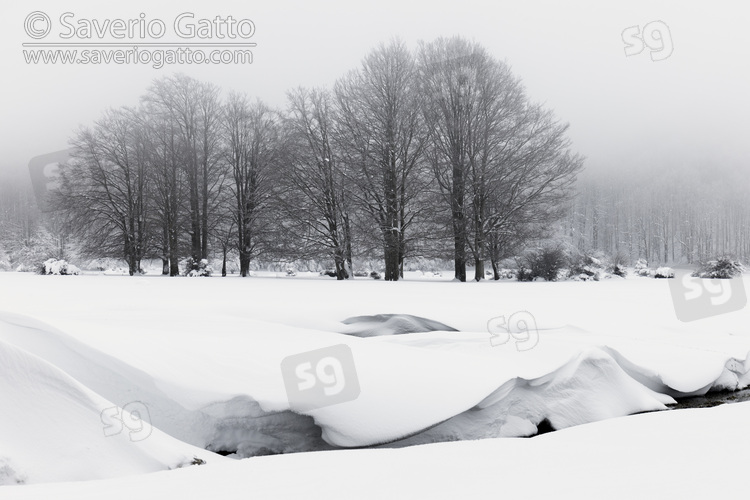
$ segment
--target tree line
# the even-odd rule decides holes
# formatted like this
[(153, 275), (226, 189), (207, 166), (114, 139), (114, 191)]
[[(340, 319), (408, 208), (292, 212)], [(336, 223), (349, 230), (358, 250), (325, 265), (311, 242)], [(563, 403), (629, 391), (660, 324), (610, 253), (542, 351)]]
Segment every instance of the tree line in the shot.
[(747, 178), (743, 171), (722, 163), (709, 165), (697, 162), (692, 165), (683, 165), (654, 169), (642, 168), (586, 174), (577, 184), (577, 196), (565, 224), (567, 235), (574, 246), (583, 251), (601, 251), (614, 256), (625, 262), (641, 258), (660, 263), (680, 262), (692, 264), (705, 262), (723, 256), (746, 261), (750, 258), (750, 215)]
[(73, 159), (61, 168), (54, 203), (56, 215), (90, 255), (124, 258), (132, 275), (139, 272), (142, 259), (161, 258), (164, 274), (179, 275), (179, 262), (186, 257), (192, 268), (208, 257), (222, 255), (225, 272), (227, 255), (238, 255), (241, 275), (247, 277), (253, 258), (320, 259), (332, 262), (338, 280), (353, 277), (353, 263), (359, 256), (381, 257), (386, 281), (403, 277), (404, 260), (416, 256), (450, 257), (454, 261), (456, 279), (467, 281), (467, 264), (474, 267), (476, 280), (484, 279), (486, 262), (490, 263), (497, 279), (500, 260), (517, 254), (529, 241), (546, 236), (553, 224), (566, 216), (576, 176), (583, 164), (566, 137), (567, 125), (558, 121), (551, 111), (530, 101), (518, 76), (479, 45), (458, 37), (438, 39), (411, 52), (400, 40), (373, 49), (357, 68), (338, 79), (332, 88), (299, 88), (289, 91), (285, 109), (275, 109), (236, 91), (224, 96), (218, 87), (180, 74), (156, 79), (135, 106), (107, 110), (93, 126), (80, 129), (72, 138)]

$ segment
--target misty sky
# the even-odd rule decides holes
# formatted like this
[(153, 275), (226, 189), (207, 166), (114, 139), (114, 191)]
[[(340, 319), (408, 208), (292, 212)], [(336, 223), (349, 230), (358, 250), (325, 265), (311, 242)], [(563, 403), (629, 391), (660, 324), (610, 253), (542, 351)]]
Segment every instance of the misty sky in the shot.
[[(750, 111), (750, 33), (745, 2), (655, 2), (429, 1), (387, 0), (375, 2), (315, 1), (240, 1), (164, 2), (128, 0), (105, 5), (101, 2), (59, 1), (5, 4), (0, 19), (0, 61), (2, 88), (0, 99), (0, 170), (25, 169), (31, 157), (66, 148), (69, 136), (81, 124), (91, 124), (105, 108), (135, 104), (153, 79), (179, 71), (225, 89), (242, 91), (275, 106), (285, 106), (285, 91), (296, 86), (331, 85), (339, 76), (356, 67), (371, 48), (396, 36), (415, 49), (418, 41), (459, 34), (482, 44), (496, 57), (507, 62), (522, 79), (532, 100), (544, 102), (562, 120), (570, 123), (575, 150), (586, 156), (589, 169), (696, 165), (709, 169), (712, 164), (729, 163), (750, 171), (750, 153), (747, 121)], [(138, 19), (142, 12), (146, 20), (162, 19), (169, 28), (180, 13), (193, 12), (196, 20), (218, 16), (252, 20), (256, 27), (253, 65), (181, 65), (155, 69), (148, 65), (101, 65), (26, 64), (22, 52), (22, 42), (36, 42), (24, 32), (24, 21), (32, 10), (46, 13), (54, 25), (44, 42), (60, 42), (59, 15), (69, 11), (73, 20)], [(653, 22), (650, 30), (672, 40), (651, 40), (638, 55), (626, 56), (622, 30), (636, 26), (637, 33)]]

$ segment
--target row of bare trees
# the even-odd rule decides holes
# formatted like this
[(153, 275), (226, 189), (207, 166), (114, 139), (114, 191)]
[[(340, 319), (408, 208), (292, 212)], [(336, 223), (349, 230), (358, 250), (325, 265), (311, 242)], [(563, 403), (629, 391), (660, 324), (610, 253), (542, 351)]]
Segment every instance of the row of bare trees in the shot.
[(263, 255), (284, 259), (331, 259), (338, 279), (352, 277), (355, 256), (381, 256), (386, 281), (401, 278), (405, 259), (415, 255), (453, 256), (457, 280), (465, 281), (467, 262), (473, 261), (477, 280), (484, 278), (484, 261), (491, 262), (497, 276), (499, 260), (515, 253), (529, 240), (543, 236), (551, 223), (563, 217), (582, 159), (571, 152), (565, 129), (548, 110), (530, 102), (518, 77), (478, 45), (457, 37), (423, 44), (414, 53), (398, 40), (372, 50), (359, 67), (338, 80), (332, 89), (296, 89), (289, 92), (287, 109), (276, 110), (235, 92), (222, 99), (218, 87), (180, 75), (155, 80), (136, 108), (109, 109), (93, 127), (80, 130), (73, 139), (74, 159), (62, 168), (56, 206), (92, 254), (124, 257), (132, 274), (139, 270), (141, 259), (157, 256), (163, 260), (165, 274), (178, 275), (180, 258), (189, 257), (194, 266), (211, 255), (237, 253), (243, 277), (249, 272), (251, 261)]

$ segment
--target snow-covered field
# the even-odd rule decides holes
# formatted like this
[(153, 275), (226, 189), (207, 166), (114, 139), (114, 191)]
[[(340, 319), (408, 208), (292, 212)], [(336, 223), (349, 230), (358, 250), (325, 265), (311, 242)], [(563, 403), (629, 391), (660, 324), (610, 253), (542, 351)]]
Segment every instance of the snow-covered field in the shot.
[[(41, 276), (0, 272), (0, 486), (0, 498), (204, 498), (245, 494), (259, 498), (497, 498), (621, 498), (646, 497), (699, 498), (737, 491), (731, 480), (745, 470), (750, 402), (713, 408), (632, 414), (666, 409), (676, 398), (750, 385), (750, 331), (747, 308), (686, 323), (677, 319), (668, 281), (634, 277), (596, 282), (522, 283), (513, 281), (465, 283), (414, 273), (395, 283), (363, 279), (346, 282), (312, 276), (190, 279), (153, 276)], [(511, 439), (536, 434), (538, 428), (559, 430), (529, 439)], [(402, 314), (396, 317), (344, 319), (382, 314)]]

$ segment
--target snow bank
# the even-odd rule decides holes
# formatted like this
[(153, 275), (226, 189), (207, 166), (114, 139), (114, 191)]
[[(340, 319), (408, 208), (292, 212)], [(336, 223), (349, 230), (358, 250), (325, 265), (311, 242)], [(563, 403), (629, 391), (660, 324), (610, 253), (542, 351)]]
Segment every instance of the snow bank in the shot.
[(135, 498), (234, 498), (239, 490), (258, 498), (295, 499), (310, 497), (336, 499), (428, 498), (432, 499), (561, 498), (601, 498), (631, 500), (635, 498), (678, 498), (683, 500), (736, 497), (742, 486), (739, 482), (746, 472), (745, 450), (750, 449), (750, 433), (745, 432), (750, 416), (750, 403), (738, 403), (711, 408), (644, 414), (607, 420), (529, 439), (491, 439), (434, 444), (398, 449), (366, 449), (273, 456), (100, 481), (4, 487), (3, 498), (21, 500), (54, 498), (60, 500), (131, 500)]
[[(750, 344), (745, 311), (685, 324), (674, 318), (668, 284), (660, 280), (627, 280), (592, 283), (486, 283), (466, 284), (418, 282), (387, 283), (368, 280), (340, 283), (331, 280), (240, 278), (192, 280), (142, 276), (122, 279), (86, 275), (72, 281), (4, 272), (0, 295), (2, 306), (43, 320), (4, 313), (0, 319), (0, 340), (35, 359), (43, 360), (117, 409), (139, 401), (147, 408), (153, 427), (193, 446), (247, 455), (379, 445), (402, 446), (433, 441), (532, 435), (545, 420), (556, 430), (630, 413), (661, 409), (678, 397), (724, 388), (738, 388), (750, 383)], [(360, 389), (358, 397), (341, 403), (311, 409), (288, 399), (282, 365), (285, 358), (345, 344), (353, 356), (348, 376), (356, 376)], [(486, 321), (501, 314), (508, 318), (515, 311), (535, 311), (539, 339), (532, 350), (519, 350), (514, 336), (506, 344), (492, 347)], [(3, 452), (0, 468), (10, 480), (38, 481), (16, 455)], [(413, 333), (413, 320), (387, 326), (391, 318), (416, 318), (443, 326), (434, 331)], [(23, 421), (29, 407), (0, 414), (0, 427)], [(86, 410), (98, 418), (78, 422), (92, 435), (103, 433), (97, 411)], [(376, 316), (387, 312), (386, 321), (341, 324), (343, 318)], [(344, 333), (358, 324), (370, 333), (402, 333), (362, 338)], [(152, 471), (178, 461), (172, 457), (145, 460)], [(80, 471), (63, 470), (61, 477), (77, 478), (88, 473), (84, 459)], [(186, 305), (199, 304), (202, 315), (186, 314)], [(49, 433), (50, 443), (68, 442)], [(311, 301), (309, 297), (325, 297), (325, 301)], [(62, 384), (63, 396), (72, 391)], [(446, 331), (449, 324), (462, 331)]]
[[(178, 348), (172, 336), (157, 337), (155, 332), (150, 346), (155, 354), (172, 349), (168, 366), (163, 359), (146, 372), (100, 353), (61, 333), (27, 319), (6, 316), (6, 328), (0, 331), (0, 336), (50, 359), (120, 406), (137, 400), (147, 405), (154, 425), (178, 438), (206, 449), (236, 451), (244, 456), (326, 448), (326, 443), (344, 448), (387, 443), (415, 435), (445, 421), (449, 422), (414, 441), (533, 434), (537, 424), (545, 418), (558, 428), (634, 412), (661, 409), (672, 399), (662, 398), (628, 378), (610, 356), (594, 349), (580, 354), (575, 348), (539, 350), (534, 358), (524, 358), (516, 351), (493, 349), (482, 335), (443, 331), (441, 342), (432, 338), (418, 349), (407, 340), (432, 334), (407, 334), (392, 338), (405, 339), (406, 346), (395, 342), (378, 342), (325, 332), (303, 331), (279, 325), (248, 324), (259, 333), (252, 335), (225, 335), (220, 344), (206, 344), (194, 340)], [(358, 398), (345, 403), (310, 410), (294, 406), (287, 399), (279, 366), (286, 355), (322, 348), (345, 342), (353, 352), (357, 377), (362, 390)], [(445, 342), (474, 344), (481, 339), (484, 346), (478, 352), (441, 349)], [(592, 404), (595, 393), (608, 392), (612, 398), (598, 396), (604, 403)], [(476, 421), (493, 423), (486, 428), (476, 429)], [(207, 365), (207, 359), (222, 360), (220, 364)], [(319, 430), (310, 419), (287, 410), (311, 416)], [(524, 404), (510, 404), (520, 397)]]
[[(200, 366), (188, 366), (195, 358), (182, 359), (186, 363), (168, 378), (159, 379), (136, 367), (88, 346), (51, 326), (28, 317), (0, 312), (0, 339), (44, 358), (113, 403), (125, 407), (137, 401), (147, 407), (151, 424), (178, 439), (202, 448), (218, 451), (238, 451), (244, 456), (330, 448), (320, 438), (321, 433), (310, 418), (287, 411), (264, 411), (255, 400), (241, 391), (223, 392), (221, 378), (208, 379), (208, 384), (213, 390), (194, 389), (206, 384), (206, 380), (200, 381), (203, 374)], [(193, 383), (186, 374), (179, 387), (174, 390), (171, 378), (180, 378), (181, 373), (198, 375)], [(285, 406), (285, 402), (277, 401), (277, 406)], [(159, 355), (171, 348), (166, 345)]]
[(2, 421), (0, 428), (0, 484), (17, 484), (56, 481), (86, 480), (158, 471), (189, 465), (196, 456), (210, 460), (223, 458), (181, 442), (151, 427), (146, 418), (140, 419), (136, 413), (118, 408), (51, 364), (21, 349), (0, 340), (0, 392), (3, 406)]

